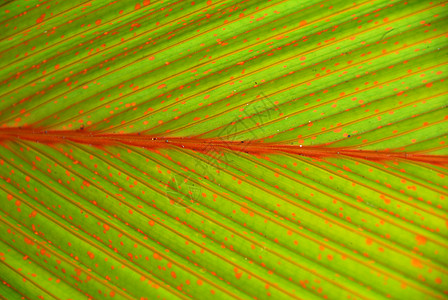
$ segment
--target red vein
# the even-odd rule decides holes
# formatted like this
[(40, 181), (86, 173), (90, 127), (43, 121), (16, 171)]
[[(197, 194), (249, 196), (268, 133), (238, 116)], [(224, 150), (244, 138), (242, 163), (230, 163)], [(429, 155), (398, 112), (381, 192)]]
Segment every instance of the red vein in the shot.
[(152, 135), (142, 135), (138, 133), (118, 134), (107, 134), (84, 130), (68, 131), (60, 131), (25, 128), (4, 128), (0, 130), (0, 141), (26, 140), (46, 144), (58, 144), (70, 141), (76, 143), (84, 144), (99, 147), (117, 145), (122, 144), (150, 149), (168, 148), (177, 147), (202, 152), (207, 152), (212, 149), (224, 149), (252, 154), (271, 153), (286, 153), (317, 158), (343, 156), (373, 161), (402, 160), (407, 160), (432, 164), (437, 165), (448, 165), (448, 155), (431, 155), (414, 152), (394, 152), (383, 150), (365, 150), (342, 148), (332, 148), (320, 145), (314, 146), (290, 145), (279, 143), (265, 143), (258, 141), (242, 141), (215, 139), (208, 139), (189, 137), (164, 137)]

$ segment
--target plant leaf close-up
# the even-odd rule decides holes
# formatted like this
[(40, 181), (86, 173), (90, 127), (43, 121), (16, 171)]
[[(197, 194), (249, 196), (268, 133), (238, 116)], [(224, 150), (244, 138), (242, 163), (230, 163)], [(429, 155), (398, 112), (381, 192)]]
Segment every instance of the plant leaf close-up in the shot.
[(195, 0), (90, 0), (2, 0), (0, 8), (0, 299), (341, 299), (448, 299), (448, 83), (448, 9), (445, 1), (409, 0)]

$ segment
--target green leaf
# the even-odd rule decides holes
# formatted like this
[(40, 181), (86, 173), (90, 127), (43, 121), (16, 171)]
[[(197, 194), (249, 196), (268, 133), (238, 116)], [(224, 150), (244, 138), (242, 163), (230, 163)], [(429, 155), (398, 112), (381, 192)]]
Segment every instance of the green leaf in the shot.
[(197, 1), (15, 1), (1, 4), (0, 69), (0, 296), (5, 299), (211, 299), (386, 299), (444, 299), (448, 298), (447, 135), (448, 10), (444, 1), (295, 1), (291, 0)]

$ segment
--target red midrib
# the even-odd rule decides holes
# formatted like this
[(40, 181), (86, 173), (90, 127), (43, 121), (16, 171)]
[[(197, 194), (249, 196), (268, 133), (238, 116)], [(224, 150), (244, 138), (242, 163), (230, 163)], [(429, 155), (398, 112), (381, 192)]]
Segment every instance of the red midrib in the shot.
[(134, 133), (124, 134), (103, 134), (92, 131), (81, 130), (71, 131), (62, 131), (42, 130), (26, 128), (2, 128), (0, 131), (0, 141), (26, 140), (46, 144), (55, 144), (64, 143), (68, 141), (99, 147), (121, 144), (142, 147), (150, 149), (179, 147), (202, 152), (207, 152), (211, 150), (215, 150), (224, 149), (252, 154), (271, 153), (287, 153), (319, 158), (326, 157), (346, 156), (374, 161), (381, 161), (398, 159), (402, 159), (439, 165), (448, 165), (448, 156), (440, 155), (430, 155), (415, 153), (379, 151), (325, 147), (327, 146), (310, 146), (288, 145), (277, 143), (265, 143), (257, 141), (235, 141), (216, 139), (208, 139), (189, 137), (165, 137), (146, 135), (142, 135)]

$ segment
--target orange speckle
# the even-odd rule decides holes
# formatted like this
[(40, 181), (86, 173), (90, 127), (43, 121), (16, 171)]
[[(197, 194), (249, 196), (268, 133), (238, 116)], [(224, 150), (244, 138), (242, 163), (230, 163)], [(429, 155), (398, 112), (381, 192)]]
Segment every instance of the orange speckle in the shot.
[(200, 287), (203, 283), (202, 280), (198, 279), (197, 282), (197, 283)]
[(415, 267), (419, 268), (423, 268), (423, 267), (420, 260), (416, 259), (412, 259), (412, 265)]
[(426, 86), (427, 87), (429, 88), (432, 87), (432, 83), (427, 83)]
[(43, 22), (44, 18), (45, 18), (46, 14), (42, 14), (36, 21), (36, 23), (40, 23)]
[(302, 20), (301, 22), (300, 20), (300, 26), (303, 26), (307, 24), (307, 21), (306, 20)]
[(150, 0), (144, 0), (143, 3), (144, 6), (146, 6), (150, 4)]
[(418, 245), (422, 245), (426, 244), (426, 238), (423, 236), (416, 236), (416, 240)]
[(241, 211), (246, 214), (248, 214), (248, 209), (244, 207), (241, 207)]
[(135, 10), (137, 10), (141, 8), (141, 4), (139, 3), (138, 2), (135, 6)]
[(100, 25), (101, 23), (101, 19), (99, 19), (95, 21), (96, 26), (97, 25)]
[(25, 243), (26, 243), (30, 245), (34, 245), (34, 242), (30, 239), (26, 237), (24, 239)]
[(162, 89), (162, 88), (166, 87), (166, 84), (162, 84), (158, 86), (158, 89)]
[(171, 275), (174, 279), (175, 278), (177, 277), (176, 273), (173, 271), (172, 270)]
[(88, 251), (87, 253), (90, 258), (93, 259), (94, 259), (95, 256), (94, 255), (92, 252)]
[(155, 222), (153, 220), (149, 220), (148, 223), (150, 226), (154, 226)]
[(56, 64), (54, 68), (56, 69), (54, 70), (58, 70), (60, 66), (58, 63), (57, 66)]
[(441, 284), (442, 282), (442, 281), (440, 277), (439, 277), (435, 279), (435, 281), (437, 284)]

